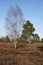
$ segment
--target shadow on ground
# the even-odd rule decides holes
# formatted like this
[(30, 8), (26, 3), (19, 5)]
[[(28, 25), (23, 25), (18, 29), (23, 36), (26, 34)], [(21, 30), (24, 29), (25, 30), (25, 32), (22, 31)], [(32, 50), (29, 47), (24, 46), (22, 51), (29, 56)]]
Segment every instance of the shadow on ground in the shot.
[(41, 51), (43, 51), (43, 46), (38, 46), (38, 49)]

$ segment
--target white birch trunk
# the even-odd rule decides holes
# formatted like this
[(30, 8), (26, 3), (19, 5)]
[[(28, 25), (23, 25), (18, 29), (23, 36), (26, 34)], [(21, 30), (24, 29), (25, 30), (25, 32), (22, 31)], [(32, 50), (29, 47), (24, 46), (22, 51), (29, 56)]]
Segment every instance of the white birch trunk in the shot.
[(17, 41), (14, 41), (14, 46), (16, 49), (17, 45)]

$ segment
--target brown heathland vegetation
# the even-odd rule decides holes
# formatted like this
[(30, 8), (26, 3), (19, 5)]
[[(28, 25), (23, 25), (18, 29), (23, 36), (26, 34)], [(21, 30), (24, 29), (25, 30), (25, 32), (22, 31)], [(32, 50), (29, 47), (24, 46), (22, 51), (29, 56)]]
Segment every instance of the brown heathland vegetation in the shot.
[(33, 44), (23, 45), (18, 45), (17, 49), (14, 48), (12, 44), (6, 43), (0, 43), (0, 65), (43, 65), (43, 44), (39, 43), (34, 44), (36, 43)]

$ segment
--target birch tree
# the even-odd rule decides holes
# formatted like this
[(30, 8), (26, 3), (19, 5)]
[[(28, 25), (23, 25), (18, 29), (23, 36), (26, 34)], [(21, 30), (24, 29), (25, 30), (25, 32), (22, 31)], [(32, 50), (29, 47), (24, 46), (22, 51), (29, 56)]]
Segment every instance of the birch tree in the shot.
[(11, 42), (12, 40), (15, 48), (16, 48), (17, 42), (16, 40), (20, 38), (20, 36), (22, 29), (24, 18), (23, 20), (23, 15), (21, 11), (21, 9), (17, 4), (15, 8), (11, 7), (8, 11), (5, 23), (5, 27), (7, 34), (10, 39)]

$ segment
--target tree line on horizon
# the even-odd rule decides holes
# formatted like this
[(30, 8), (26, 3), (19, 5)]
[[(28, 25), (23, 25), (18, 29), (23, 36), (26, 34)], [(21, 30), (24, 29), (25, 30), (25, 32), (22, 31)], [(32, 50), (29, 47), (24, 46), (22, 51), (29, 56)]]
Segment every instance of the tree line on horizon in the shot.
[[(38, 34), (33, 32), (35, 31), (35, 29), (32, 23), (28, 20), (25, 21), (23, 17), (23, 15), (21, 9), (17, 4), (15, 8), (11, 7), (8, 11), (7, 13), (7, 17), (5, 19), (5, 27), (7, 34), (8, 35), (4, 38), (0, 38), (0, 41), (2, 41), (6, 40), (8, 42), (12, 42), (15, 48), (16, 48), (18, 40), (24, 42), (28, 44), (36, 42), (37, 43), (38, 42), (42, 42), (43, 44), (43, 37), (40, 41), (40, 38)], [(25, 23), (24, 24), (24, 22), (25, 22)]]

